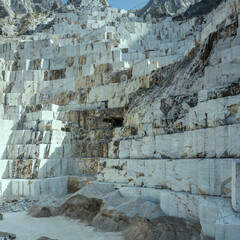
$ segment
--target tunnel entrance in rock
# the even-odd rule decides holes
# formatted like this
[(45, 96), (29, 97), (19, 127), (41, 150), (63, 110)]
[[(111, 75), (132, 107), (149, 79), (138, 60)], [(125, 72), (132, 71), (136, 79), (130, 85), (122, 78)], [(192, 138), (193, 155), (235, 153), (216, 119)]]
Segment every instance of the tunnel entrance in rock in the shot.
[(103, 119), (104, 122), (108, 122), (112, 124), (111, 125), (112, 129), (119, 127), (123, 127), (123, 121), (124, 121), (123, 117), (110, 117), (112, 118), (107, 118)]

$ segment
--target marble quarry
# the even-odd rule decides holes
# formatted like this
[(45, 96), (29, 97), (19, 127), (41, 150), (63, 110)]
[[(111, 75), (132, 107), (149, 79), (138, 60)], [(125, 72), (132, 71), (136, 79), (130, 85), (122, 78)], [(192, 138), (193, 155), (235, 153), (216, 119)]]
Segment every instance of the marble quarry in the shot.
[[(37, 196), (48, 195), (59, 196), (76, 191), (89, 184), (100, 183), (118, 188), (123, 197), (136, 197), (157, 203), (166, 215), (176, 217), (200, 221), (203, 237), (219, 240), (237, 240), (240, 235), (240, 6), (238, 0), (224, 0), (209, 13), (191, 17), (183, 17), (180, 13), (159, 18), (154, 18), (149, 15), (139, 16), (138, 12), (121, 10), (109, 6), (106, 1), (94, 0), (71, 1), (65, 6), (59, 6), (49, 17), (47, 24), (38, 24), (36, 28), (28, 33), (11, 36), (2, 36), (0, 48), (0, 196), (16, 195), (27, 196)], [(188, 1), (192, 4), (200, 1)]]

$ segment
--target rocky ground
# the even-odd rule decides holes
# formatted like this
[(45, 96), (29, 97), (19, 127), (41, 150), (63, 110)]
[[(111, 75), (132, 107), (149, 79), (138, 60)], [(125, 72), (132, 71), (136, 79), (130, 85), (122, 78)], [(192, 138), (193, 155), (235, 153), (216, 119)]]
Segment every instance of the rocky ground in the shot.
[[(70, 196), (68, 195), (59, 198), (51, 197), (40, 198), (36, 197), (31, 197), (11, 196), (1, 197), (0, 200), (0, 221), (6, 220), (5, 219), (6, 215), (22, 212), (25, 212), (32, 208), (32, 207), (36, 205), (39, 206), (46, 206), (44, 205), (57, 207), (58, 206)], [(2, 231), (6, 231), (4, 230), (2, 225), (4, 225), (3, 222), (0, 226), (0, 239), (6, 240), (11, 239), (16, 239), (16, 234), (11, 233), (7, 232), (1, 232)], [(40, 240), (44, 240), (51, 239), (46, 237), (41, 237)], [(15, 230), (13, 227), (12, 229), (13, 233)]]
[(0, 232), (0, 238), (4, 240), (12, 239), (16, 239), (16, 235), (14, 234), (13, 234), (6, 232)]
[[(156, 239), (177, 240), (195, 240), (200, 239), (201, 228), (199, 223), (171, 217), (166, 217), (157, 204), (153, 202), (145, 201), (139, 198), (123, 198), (118, 190), (115, 190), (112, 186), (96, 184), (87, 186), (74, 194), (64, 196), (60, 198), (48, 197), (44, 198), (30, 197), (32, 198), (14, 196), (10, 197), (4, 197), (0, 199), (0, 210), (3, 221), (1, 221), (0, 228), (0, 237), (5, 240), (12, 239), (34, 240), (30, 237), (40, 240), (55, 239), (44, 236), (56, 237), (58, 240), (65, 239), (74, 239), (75, 234), (70, 234), (65, 238), (61, 238), (56, 232), (60, 228), (53, 224), (63, 224), (62, 229), (66, 226), (76, 227), (81, 225), (81, 230), (86, 235), (84, 239), (101, 239), (101, 234), (88, 238), (93, 234), (89, 228), (83, 223), (87, 223), (90, 226), (105, 232), (116, 232), (123, 235), (125, 240), (142, 240), (152, 240)], [(28, 236), (24, 235), (26, 231), (25, 226), (31, 226), (35, 234), (30, 232)], [(109, 233), (107, 240), (114, 236)], [(47, 229), (45, 232), (40, 229)], [(25, 212), (28, 211), (29, 217)], [(67, 220), (70, 218), (75, 220)], [(35, 225), (38, 226), (35, 230)], [(9, 233), (4, 231), (14, 232)]]
[(56, 216), (65, 216), (87, 222), (91, 226), (95, 227), (105, 232), (123, 232), (124, 238), (127, 240), (131, 239), (132, 240), (138, 239), (151, 240), (159, 239), (166, 240), (195, 240), (200, 239), (201, 226), (200, 226), (199, 222), (189, 221), (171, 217), (166, 217), (159, 207), (159, 204), (138, 198), (123, 198), (118, 190), (115, 190), (112, 186), (96, 184), (87, 186), (71, 196), (59, 206), (35, 205), (30, 209), (29, 214), (38, 218)]
[(52, 197), (45, 197), (41, 198), (35, 197), (29, 197), (13, 196), (1, 197), (0, 200), (0, 213), (11, 212), (17, 212), (28, 211), (33, 205), (44, 206), (44, 205), (51, 206), (58, 206), (70, 196), (71, 195), (66, 195), (58, 198)]
[[(120, 235), (120, 233), (106, 233), (98, 231), (94, 228), (86, 225), (86, 223), (60, 216), (48, 218), (34, 218), (28, 215), (27, 216), (27, 212), (19, 212), (15, 213), (4, 213), (4, 220), (0, 224), (0, 231), (8, 232), (16, 234), (16, 240), (73, 240), (81, 239), (82, 240), (106, 240), (104, 239), (113, 240), (120, 240), (124, 239)], [(8, 234), (7, 236), (6, 234), (7, 240), (11, 239)]]

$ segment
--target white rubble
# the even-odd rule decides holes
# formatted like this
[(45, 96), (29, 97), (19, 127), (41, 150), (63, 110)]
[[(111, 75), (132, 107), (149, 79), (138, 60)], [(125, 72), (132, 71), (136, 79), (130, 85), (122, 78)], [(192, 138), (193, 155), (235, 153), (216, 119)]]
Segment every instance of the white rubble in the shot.
[(97, 240), (103, 240), (107, 239), (112, 240), (121, 240), (124, 238), (118, 233), (105, 233), (97, 231), (92, 227), (88, 226), (84, 223), (78, 221), (63, 217), (39, 218), (34, 218), (28, 215), (27, 212), (20, 212), (18, 213), (8, 213), (4, 214), (4, 221), (1, 221), (0, 230), (1, 231), (15, 232), (16, 236), (16, 240), (34, 240), (44, 236), (54, 239), (65, 240), (65, 239), (72, 240), (78, 239), (80, 235), (82, 239)]
[(146, 201), (139, 198), (123, 198), (119, 190), (115, 190), (114, 186), (109, 185), (99, 184), (95, 184), (84, 187), (72, 196), (80, 195), (85, 196), (89, 198), (95, 198), (102, 199), (104, 204), (102, 208), (109, 210), (115, 210), (118, 212), (126, 214), (126, 216), (130, 217), (135, 217), (136, 215), (150, 219), (153, 219), (165, 215), (161, 210), (157, 204), (151, 201)]

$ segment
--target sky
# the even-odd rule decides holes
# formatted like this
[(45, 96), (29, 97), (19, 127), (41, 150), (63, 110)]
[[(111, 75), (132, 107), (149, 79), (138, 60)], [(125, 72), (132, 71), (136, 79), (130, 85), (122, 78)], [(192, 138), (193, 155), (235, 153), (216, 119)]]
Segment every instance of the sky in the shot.
[[(148, 1), (149, 0), (108, 0), (109, 4), (113, 7), (120, 9), (124, 9), (127, 10), (139, 8), (143, 7)], [(65, 3), (68, 1), (66, 0), (62, 0), (63, 3)]]

